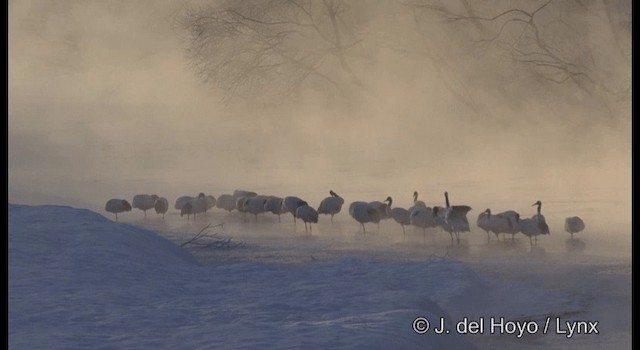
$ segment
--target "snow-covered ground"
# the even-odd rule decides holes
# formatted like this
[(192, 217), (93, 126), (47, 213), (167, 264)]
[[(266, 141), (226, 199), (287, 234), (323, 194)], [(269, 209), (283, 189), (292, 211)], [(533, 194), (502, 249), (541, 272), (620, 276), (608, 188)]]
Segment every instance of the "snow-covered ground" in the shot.
[[(295, 227), (290, 215), (283, 215), (280, 224), (274, 216), (259, 216), (259, 222), (244, 221), (239, 214), (209, 213), (189, 221), (170, 211), (165, 220), (153, 215), (143, 219), (141, 212), (125, 213), (117, 223), (108, 214), (61, 206), (30, 206), (9, 204), (9, 349), (104, 349), (313, 348), (436, 349), (553, 348), (570, 349), (631, 348), (631, 258), (594, 254), (583, 248), (584, 241), (575, 246), (566, 241), (543, 237), (537, 248), (522, 239), (511, 242), (487, 242), (483, 232), (471, 232), (459, 246), (451, 246), (446, 234), (408, 229), (406, 237), (391, 222), (368, 226), (367, 234), (359, 233), (358, 225), (342, 215), (333, 224), (324, 216), (310, 234), (300, 222)], [(232, 241), (225, 247), (190, 244), (179, 247), (207, 224), (224, 223), (224, 227), (210, 227), (209, 232)], [(490, 334), (491, 316), (538, 328), (535, 334)], [(599, 334), (575, 334), (568, 338), (566, 321), (582, 321), (595, 327)], [(483, 334), (460, 334), (456, 327), (465, 317), (473, 321), (484, 320)], [(411, 326), (419, 316), (431, 321), (431, 328), (424, 334), (417, 334)], [(435, 334), (441, 316), (450, 334)], [(195, 242), (213, 242), (209, 236)], [(551, 321), (545, 335), (543, 329), (547, 320)]]

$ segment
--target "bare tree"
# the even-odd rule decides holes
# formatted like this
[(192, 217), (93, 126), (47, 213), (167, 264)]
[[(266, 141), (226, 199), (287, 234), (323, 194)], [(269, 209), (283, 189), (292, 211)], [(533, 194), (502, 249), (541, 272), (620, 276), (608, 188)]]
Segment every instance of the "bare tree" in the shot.
[(260, 96), (267, 97), (288, 95), (304, 87), (316, 88), (342, 94), (351, 87), (363, 85), (351, 63), (364, 36), (363, 21), (352, 8), (358, 3), (339, 0), (249, 0), (245, 1), (222, 1), (212, 7), (190, 8), (182, 14), (177, 22), (184, 31), (187, 44), (187, 55), (191, 66), (203, 80), (223, 89), (227, 100), (235, 96), (253, 97)]
[(467, 33), (475, 48), (505, 64), (510, 64), (517, 78), (527, 76), (540, 85), (558, 92), (552, 85), (567, 86), (566, 93), (575, 94), (573, 89), (577, 88), (592, 101), (596, 101), (613, 115), (619, 115), (621, 110), (625, 112), (631, 96), (630, 55), (630, 1), (559, 1), (555, 0), (525, 1), (515, 5), (511, 1), (505, 6), (499, 2), (471, 2), (467, 0), (460, 0), (460, 3), (431, 1), (413, 2), (408, 4), (416, 14), (416, 22), (420, 20), (419, 13), (430, 12), (439, 14), (459, 31), (467, 23)]

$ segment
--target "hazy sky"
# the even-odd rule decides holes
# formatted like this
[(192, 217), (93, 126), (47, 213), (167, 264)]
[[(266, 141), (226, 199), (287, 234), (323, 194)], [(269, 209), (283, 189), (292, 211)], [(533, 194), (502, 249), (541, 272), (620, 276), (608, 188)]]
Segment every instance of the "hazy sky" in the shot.
[[(205, 192), (215, 195), (241, 188), (283, 195), (291, 193), (320, 200), (331, 189), (362, 196), (388, 194), (405, 195), (407, 204), (413, 190), (420, 190), (430, 201), (441, 201), (441, 192), (453, 186), (460, 200), (488, 207), (494, 202), (523, 208), (541, 197), (560, 203), (575, 201), (610, 201), (620, 219), (630, 222), (630, 115), (620, 115), (603, 124), (598, 115), (588, 119), (589, 99), (576, 90), (576, 103), (556, 103), (552, 92), (501, 99), (495, 87), (509, 90), (515, 81), (488, 80), (483, 70), (500, 68), (468, 64), (463, 69), (476, 75), (492, 94), (476, 96), (492, 107), (495, 119), (467, 118), (463, 109), (437, 82), (436, 72), (415, 60), (399, 65), (393, 52), (374, 47), (370, 51), (376, 63), (366, 76), (372, 93), (344, 107), (309, 98), (297, 103), (286, 100), (276, 106), (261, 106), (236, 100), (224, 105), (216, 88), (204, 84), (188, 67), (181, 35), (171, 24), (172, 15), (184, 9), (185, 1), (75, 1), (13, 0), (9, 4), (9, 201), (21, 203), (56, 203), (101, 208), (110, 197), (130, 198), (137, 193), (158, 193), (172, 200), (178, 195)], [(409, 24), (397, 24), (396, 34), (412, 30)], [(440, 36), (436, 43), (446, 49), (447, 38)], [(535, 85), (518, 89), (537, 91)], [(606, 58), (606, 51), (594, 60)]]

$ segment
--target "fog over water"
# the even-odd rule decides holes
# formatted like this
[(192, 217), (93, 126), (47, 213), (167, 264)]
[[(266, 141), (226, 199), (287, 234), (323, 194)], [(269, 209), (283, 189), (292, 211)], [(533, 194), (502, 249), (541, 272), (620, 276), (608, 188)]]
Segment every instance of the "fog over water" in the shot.
[[(549, 83), (550, 76), (504, 58), (502, 46), (479, 48), (473, 43), (491, 35), (474, 35), (474, 24), (443, 19), (442, 12), (391, 1), (350, 2), (342, 21), (355, 24), (343, 33), (355, 37), (349, 70), (341, 70), (337, 58), (327, 58), (317, 68), (343, 88), (331, 90), (316, 77), (307, 79), (292, 92), (279, 92), (277, 80), (229, 95), (214, 79), (205, 83), (190, 52), (189, 34), (179, 23), (182, 15), (207, 4), (200, 1), (43, 1), (19, 0), (9, 1), (9, 181), (9, 203), (62, 204), (88, 208), (104, 213), (104, 205), (109, 198), (130, 198), (139, 193), (154, 193), (168, 198), (171, 204), (181, 195), (230, 193), (239, 188), (280, 196), (297, 195), (316, 207), (332, 188), (350, 202), (357, 200), (382, 200), (390, 194), (397, 206), (410, 207), (414, 189), (428, 205), (444, 205), (443, 191), (448, 191), (453, 203), (471, 205), (473, 221), (486, 207), (498, 212), (511, 208), (527, 215), (536, 213), (531, 204), (540, 199), (551, 230), (563, 234), (564, 217), (578, 215), (588, 224), (585, 233), (595, 242), (616, 237), (620, 255), (630, 256), (631, 216), (631, 96), (623, 88), (630, 83), (630, 1), (553, 3), (536, 14), (536, 22), (547, 31), (558, 31), (556, 44), (579, 56), (590, 57), (588, 62), (573, 61), (568, 52), (552, 52), (578, 67), (585, 66), (590, 79)], [(476, 15), (491, 17), (511, 7), (538, 8), (526, 2), (474, 3)], [(496, 33), (501, 24), (477, 20), (487, 33)], [(573, 13), (562, 26), (556, 27), (555, 15)], [(467, 1), (460, 1), (445, 10), (460, 13)], [(313, 41), (289, 42), (312, 52)], [(443, 10), (441, 2), (417, 2)], [(347, 71), (358, 77), (357, 84), (350, 82)], [(505, 31), (517, 31), (507, 24)]]

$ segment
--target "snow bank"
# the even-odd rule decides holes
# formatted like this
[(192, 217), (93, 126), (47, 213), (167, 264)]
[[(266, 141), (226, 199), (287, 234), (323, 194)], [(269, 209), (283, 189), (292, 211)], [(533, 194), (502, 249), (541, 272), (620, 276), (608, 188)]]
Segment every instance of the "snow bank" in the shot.
[(63, 259), (67, 256), (79, 264), (101, 264), (111, 268), (120, 266), (125, 267), (133, 263), (155, 265), (197, 264), (196, 260), (186, 251), (178, 247), (172, 242), (150, 231), (127, 224), (115, 223), (101, 215), (85, 209), (75, 209), (70, 207), (49, 205), (36, 207), (9, 204), (10, 245), (14, 248), (9, 251), (18, 259)]
[[(253, 348), (257, 347), (278, 348), (439, 348), (443, 346), (471, 348), (470, 344), (459, 337), (437, 338), (430, 335), (416, 335), (410, 327), (416, 316), (434, 317), (445, 314), (420, 286), (430, 278), (423, 263), (390, 264), (371, 261), (351, 260), (302, 265), (296, 267), (243, 263), (200, 266), (186, 252), (152, 232), (112, 221), (90, 211), (56, 206), (34, 206), (9, 205), (9, 343), (11, 349), (54, 348)], [(452, 264), (452, 274), (460, 274)], [(397, 269), (407, 270), (402, 274), (396, 273)]]
[(415, 317), (425, 317), (433, 321), (444, 316), (450, 323), (463, 316), (486, 315), (494, 305), (505, 304), (514, 316), (534, 312), (538, 314), (565, 307), (569, 298), (558, 293), (549, 299), (544, 290), (480, 279), (467, 264), (449, 259), (414, 261), (384, 261), (360, 258), (317, 261), (295, 264), (265, 264), (253, 261), (223, 261), (207, 266), (200, 265), (187, 252), (153, 232), (109, 220), (91, 211), (57, 206), (30, 206), (9, 205), (9, 345), (11, 349), (125, 348), (130, 349), (183, 348), (267, 348), (474, 349), (474, 337), (459, 335), (416, 334), (411, 327)]

